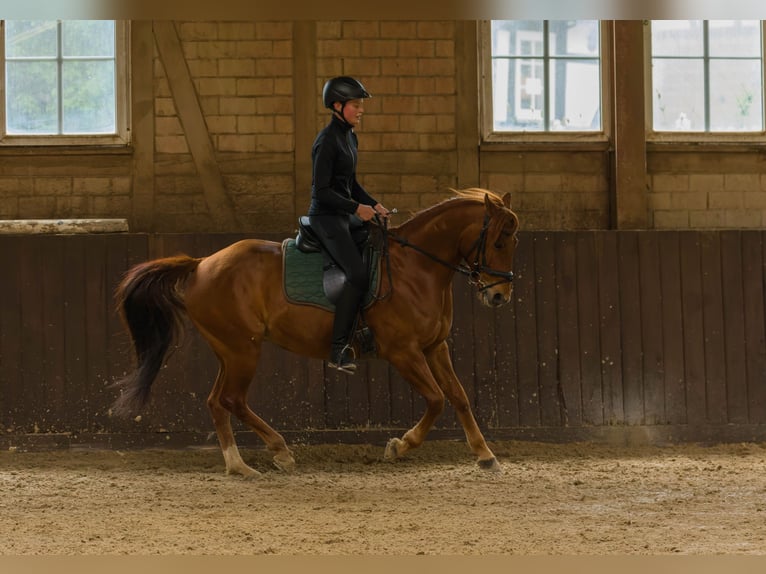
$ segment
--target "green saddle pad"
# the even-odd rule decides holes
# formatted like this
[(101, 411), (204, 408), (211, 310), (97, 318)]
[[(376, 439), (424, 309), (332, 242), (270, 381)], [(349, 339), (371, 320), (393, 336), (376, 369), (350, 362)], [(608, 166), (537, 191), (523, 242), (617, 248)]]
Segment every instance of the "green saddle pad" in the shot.
[[(323, 274), (324, 258), (321, 253), (305, 253), (297, 250), (294, 237), (283, 241), (282, 245), (283, 257), (283, 289), (288, 301), (298, 304), (313, 305), (334, 312), (335, 307), (324, 294), (323, 285)], [(373, 302), (379, 286), (379, 254), (378, 250), (373, 250), (373, 257), (369, 288), (363, 299), (363, 306), (367, 307)]]

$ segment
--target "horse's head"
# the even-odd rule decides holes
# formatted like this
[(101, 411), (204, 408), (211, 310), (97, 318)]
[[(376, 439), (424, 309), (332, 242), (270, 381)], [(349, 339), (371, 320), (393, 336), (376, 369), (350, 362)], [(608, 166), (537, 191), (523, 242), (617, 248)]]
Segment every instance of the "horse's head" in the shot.
[(518, 241), (517, 234), (519, 227), (518, 217), (510, 208), (510, 193), (506, 193), (502, 198), (486, 192), (484, 197), (485, 211), (483, 226), (472, 253), (467, 261), (471, 267), (471, 281), (478, 286), (478, 298), (487, 306), (498, 307), (509, 302), (512, 294), (513, 286), (513, 274), (512, 270), (514, 254)]

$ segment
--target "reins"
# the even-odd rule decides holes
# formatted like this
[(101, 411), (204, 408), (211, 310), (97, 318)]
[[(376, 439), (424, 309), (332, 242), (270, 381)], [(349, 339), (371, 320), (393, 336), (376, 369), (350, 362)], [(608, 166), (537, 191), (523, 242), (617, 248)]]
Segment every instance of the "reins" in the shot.
[[(470, 284), (477, 286), (480, 292), (502, 283), (514, 281), (514, 271), (503, 272), (489, 267), (486, 263), (486, 250), (487, 232), (489, 227), (490, 217), (485, 215), (482, 229), (479, 236), (472, 246), (465, 260), (470, 258), (472, 254), (476, 253), (473, 264), (469, 265), (465, 263), (455, 265), (425, 250), (402, 237), (389, 232), (387, 219), (382, 220), (376, 215), (377, 222), (382, 231), (383, 238), (382, 247), (382, 253), (385, 262), (389, 286), (388, 291), (383, 295), (375, 298), (381, 300), (389, 297), (393, 289), (388, 242), (389, 238), (406, 248), (409, 248), (425, 256), (439, 264), (467, 277)], [(499, 280), (486, 285), (480, 278), (482, 273), (499, 278)]]

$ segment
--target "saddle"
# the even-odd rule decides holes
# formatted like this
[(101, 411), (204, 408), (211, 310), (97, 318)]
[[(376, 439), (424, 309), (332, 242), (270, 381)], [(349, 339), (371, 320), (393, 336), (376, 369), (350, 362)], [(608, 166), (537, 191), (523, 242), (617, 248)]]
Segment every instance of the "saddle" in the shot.
[[(345, 274), (325, 251), (320, 240), (311, 228), (309, 216), (301, 216), (299, 220), (298, 232), (295, 238), (286, 239), (282, 244), (283, 258), (283, 284), (286, 298), (293, 303), (313, 305), (333, 312), (345, 280)], [(369, 231), (368, 226), (360, 226), (352, 229), (352, 237), (363, 258), (370, 280), (368, 289), (363, 298), (360, 312), (375, 302), (380, 285), (380, 267), (381, 237)], [(363, 312), (358, 316), (354, 338), (361, 350), (360, 356), (375, 354), (375, 346), (373, 336), (364, 319)]]

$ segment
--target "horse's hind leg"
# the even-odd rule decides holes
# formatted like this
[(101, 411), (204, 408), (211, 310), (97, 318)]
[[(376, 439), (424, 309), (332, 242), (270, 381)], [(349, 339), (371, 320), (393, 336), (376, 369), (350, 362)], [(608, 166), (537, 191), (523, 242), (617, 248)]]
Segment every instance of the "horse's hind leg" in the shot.
[(255, 373), (259, 351), (252, 351), (244, 359), (242, 356), (221, 358), (221, 366), (213, 389), (208, 399), (208, 403), (225, 460), (227, 473), (234, 473), (249, 477), (257, 476), (259, 473), (246, 464), (242, 459), (235, 441), (230, 419), (232, 413), (257, 433), (274, 456), (273, 461), (278, 468), (288, 471), (293, 469), (295, 462), (291, 452), (288, 448), (284, 438), (253, 412), (246, 404), (247, 391)]
[(470, 404), (463, 387), (454, 371), (450, 357), (447, 343), (443, 342), (429, 352), (426, 356), (429, 366), (437, 381), (447, 398), (453, 406), (465, 433), (467, 441), (472, 450), (477, 456), (479, 467), (494, 471), (501, 471), (500, 466), (495, 456), (487, 445), (483, 436), (473, 415)]

